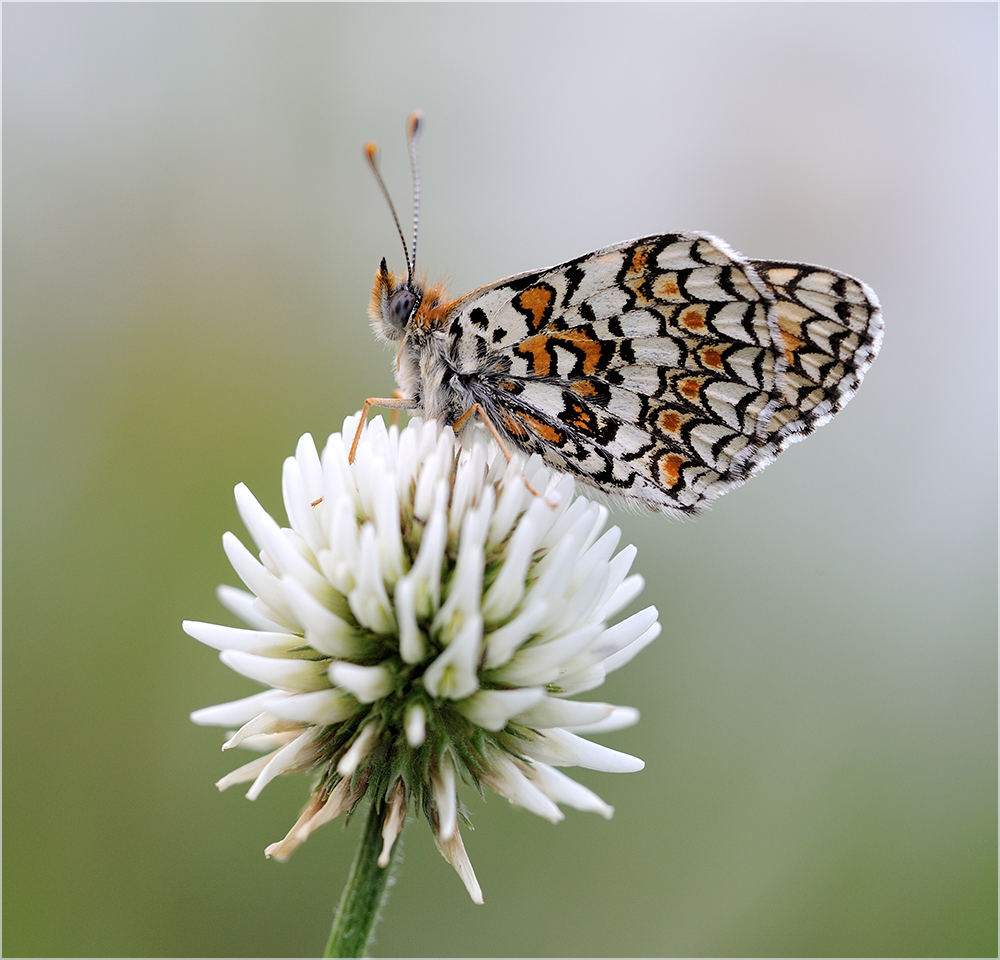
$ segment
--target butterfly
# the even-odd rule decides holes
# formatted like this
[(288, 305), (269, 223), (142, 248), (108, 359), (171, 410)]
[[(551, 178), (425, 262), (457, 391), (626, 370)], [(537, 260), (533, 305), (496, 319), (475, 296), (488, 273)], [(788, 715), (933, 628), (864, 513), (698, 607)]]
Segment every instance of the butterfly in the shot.
[(546, 462), (609, 495), (671, 515), (689, 515), (758, 472), (786, 448), (832, 418), (855, 395), (883, 339), (881, 307), (873, 290), (864, 282), (829, 268), (799, 263), (748, 259), (709, 233), (674, 232), (618, 243), (545, 269), (526, 272), (483, 286), (456, 300), (415, 277), (419, 186), (417, 140), (422, 120), (418, 111), (408, 118), (408, 142), (414, 186), (414, 233), (412, 258), (378, 167), (375, 145), (366, 146), (366, 156), (392, 212), (407, 259), (406, 276), (394, 274), (383, 259), (375, 277), (369, 312), (376, 337), (396, 345), (397, 397), (366, 400), (351, 456), (371, 406), (415, 410), (461, 431), (478, 418), (504, 449), (539, 454)]

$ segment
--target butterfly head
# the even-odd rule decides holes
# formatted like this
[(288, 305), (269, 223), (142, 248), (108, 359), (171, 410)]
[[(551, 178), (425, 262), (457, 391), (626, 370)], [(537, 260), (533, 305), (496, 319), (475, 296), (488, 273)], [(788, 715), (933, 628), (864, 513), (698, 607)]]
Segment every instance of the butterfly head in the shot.
[(408, 276), (399, 277), (387, 268), (385, 258), (376, 273), (369, 309), (369, 314), (376, 336), (386, 341), (395, 342), (402, 339), (423, 298), (423, 290), (421, 285)]

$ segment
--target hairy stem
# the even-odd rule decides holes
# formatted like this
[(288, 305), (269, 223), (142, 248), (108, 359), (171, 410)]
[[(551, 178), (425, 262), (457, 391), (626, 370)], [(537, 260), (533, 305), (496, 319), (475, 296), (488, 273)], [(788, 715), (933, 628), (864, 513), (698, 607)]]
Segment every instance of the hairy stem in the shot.
[(377, 860), (382, 848), (381, 830), (387, 813), (387, 804), (380, 798), (369, 806), (360, 843), (350, 870), (349, 876), (337, 909), (324, 957), (363, 957), (373, 939), (374, 931), (388, 897), (388, 891), (402, 857), (401, 837), (397, 838), (388, 866), (383, 868), (378, 866)]

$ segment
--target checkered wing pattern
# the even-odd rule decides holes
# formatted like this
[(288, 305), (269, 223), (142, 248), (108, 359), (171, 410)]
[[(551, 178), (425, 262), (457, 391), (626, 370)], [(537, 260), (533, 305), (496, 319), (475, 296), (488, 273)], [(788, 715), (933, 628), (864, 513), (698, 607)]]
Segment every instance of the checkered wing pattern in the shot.
[(882, 324), (878, 300), (867, 284), (835, 271), (802, 264), (747, 260), (710, 234), (676, 233), (642, 238), (603, 249), (552, 268), (520, 275), (474, 291), (451, 306), (446, 319), (451, 362), (461, 381), (513, 447), (536, 453), (602, 490), (668, 513), (690, 514), (771, 462), (784, 448), (829, 420), (855, 393), (880, 346)]

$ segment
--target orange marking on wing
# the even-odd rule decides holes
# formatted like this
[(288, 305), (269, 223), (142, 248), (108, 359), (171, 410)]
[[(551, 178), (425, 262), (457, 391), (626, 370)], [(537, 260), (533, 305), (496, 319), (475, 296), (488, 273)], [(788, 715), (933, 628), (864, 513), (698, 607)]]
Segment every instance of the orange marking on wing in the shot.
[(677, 284), (673, 274), (668, 274), (657, 277), (654, 281), (652, 287), (654, 296), (659, 299), (670, 299), (678, 297), (680, 293), (679, 285)]
[(722, 366), (722, 361), (721, 352), (716, 348), (705, 348), (701, 353), (702, 362), (707, 366), (719, 370)]
[(644, 272), (647, 266), (649, 250), (645, 247), (639, 247), (633, 251), (632, 261), (629, 268), (629, 272), (636, 274)]
[(779, 335), (785, 347), (784, 354), (786, 363), (790, 366), (795, 363), (795, 352), (805, 345), (805, 341), (795, 336), (791, 333), (783, 329), (779, 329)]
[(680, 479), (680, 472), (685, 462), (683, 457), (678, 454), (668, 454), (660, 460), (659, 467), (661, 478), (666, 486), (671, 488), (677, 485)]
[(553, 336), (582, 350), (584, 354), (583, 370), (585, 374), (592, 375), (596, 372), (601, 359), (602, 350), (600, 341), (590, 335), (587, 331), (579, 329), (572, 329)]
[(595, 396), (598, 392), (596, 388), (590, 381), (584, 380), (580, 380), (570, 384), (570, 389), (582, 396)]
[(675, 411), (665, 410), (660, 412), (658, 419), (658, 424), (665, 433), (676, 434), (679, 430), (683, 421), (680, 415)]
[(690, 379), (679, 382), (679, 389), (683, 396), (690, 400), (698, 399), (701, 385), (697, 380)]
[(517, 345), (516, 352), (528, 358), (531, 366), (531, 372), (535, 375), (544, 377), (550, 374), (552, 359), (546, 348), (550, 337), (543, 335), (537, 335), (528, 338)]
[(527, 437), (528, 432), (512, 415), (505, 411), (501, 410), (500, 417), (503, 425), (507, 432), (513, 436), (520, 438)]
[(564, 435), (546, 423), (528, 414), (521, 411), (516, 411), (516, 416), (520, 418), (528, 427), (531, 431), (541, 438), (550, 442), (559, 443), (563, 441)]
[(681, 324), (690, 330), (694, 331), (704, 329), (706, 324), (704, 307), (692, 307), (685, 311), (682, 315), (680, 319)]
[(538, 330), (546, 320), (555, 294), (553, 289), (544, 285), (540, 285), (523, 290), (515, 299), (516, 306), (532, 315), (529, 320), (533, 330)]
[(522, 355), (530, 358), (533, 373), (538, 376), (548, 376), (552, 371), (552, 358), (547, 349), (550, 343), (556, 344), (560, 343), (580, 349), (583, 353), (583, 372), (588, 375), (596, 374), (601, 361), (602, 347), (601, 342), (585, 331), (578, 328), (549, 334), (539, 334), (522, 341), (515, 350)]
[(571, 425), (584, 432), (589, 433), (593, 433), (595, 428), (594, 418), (589, 411), (578, 405), (574, 405), (571, 409), (572, 417), (566, 421)]
[(514, 392), (518, 390), (518, 384), (512, 381), (504, 379), (496, 381), (497, 388), (509, 392)]

